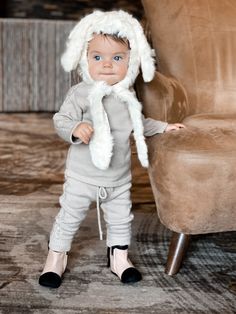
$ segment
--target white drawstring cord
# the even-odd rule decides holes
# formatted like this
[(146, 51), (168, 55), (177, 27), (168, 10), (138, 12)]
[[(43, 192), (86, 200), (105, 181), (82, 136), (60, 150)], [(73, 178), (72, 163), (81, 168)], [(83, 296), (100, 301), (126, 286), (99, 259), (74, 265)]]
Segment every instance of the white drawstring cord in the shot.
[(100, 199), (103, 200), (105, 200), (107, 197), (107, 192), (105, 188), (106, 187), (102, 187), (98, 186), (97, 189), (97, 203), (96, 201), (97, 209), (97, 216), (98, 222), (99, 234), (100, 240), (103, 240), (103, 234), (101, 225), (100, 208)]

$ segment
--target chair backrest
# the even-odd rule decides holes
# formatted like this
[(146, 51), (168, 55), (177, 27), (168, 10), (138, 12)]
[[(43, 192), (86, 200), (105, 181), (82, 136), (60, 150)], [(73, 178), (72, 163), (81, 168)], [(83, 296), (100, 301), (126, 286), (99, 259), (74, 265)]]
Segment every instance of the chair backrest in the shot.
[(177, 78), (185, 87), (188, 95), (190, 106), (190, 114), (207, 112), (220, 113), (236, 113), (236, 0), (142, 0), (146, 15), (150, 28), (154, 47), (159, 59), (159, 71), (163, 74)]

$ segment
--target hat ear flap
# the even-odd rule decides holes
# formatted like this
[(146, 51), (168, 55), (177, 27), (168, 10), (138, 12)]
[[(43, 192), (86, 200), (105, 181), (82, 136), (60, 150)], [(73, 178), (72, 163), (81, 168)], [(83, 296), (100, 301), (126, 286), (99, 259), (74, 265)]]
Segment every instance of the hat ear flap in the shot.
[(144, 34), (142, 26), (141, 26), (137, 20), (133, 20), (133, 26), (136, 36), (137, 43), (139, 54), (140, 60), (143, 79), (145, 82), (149, 82), (153, 79), (155, 72), (155, 61), (154, 57), (155, 55), (153, 50), (150, 46)]
[(70, 33), (70, 34), (67, 41), (66, 48), (66, 49), (61, 58), (61, 63), (63, 67), (66, 72), (69, 72), (75, 69), (80, 61), (85, 45), (91, 38), (92, 36), (90, 29), (94, 19), (95, 15), (100, 15), (99, 11), (95, 12), (93, 16), (89, 15), (84, 17), (81, 21), (77, 23)]
[(155, 61), (151, 50), (149, 45), (147, 45), (146, 48), (140, 49), (141, 63), (142, 74), (144, 82), (150, 82), (154, 78), (155, 72)]

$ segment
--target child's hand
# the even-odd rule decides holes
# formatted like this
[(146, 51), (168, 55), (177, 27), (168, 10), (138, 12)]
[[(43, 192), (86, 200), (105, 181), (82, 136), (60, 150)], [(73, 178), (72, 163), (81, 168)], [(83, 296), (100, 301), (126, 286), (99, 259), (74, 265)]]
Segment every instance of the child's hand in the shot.
[(186, 128), (185, 125), (184, 125), (180, 123), (177, 123), (173, 124), (168, 124), (164, 132), (167, 132), (180, 129), (182, 128)]
[(94, 131), (92, 127), (89, 123), (83, 122), (76, 127), (76, 128), (73, 133), (73, 136), (79, 138), (83, 143), (88, 144), (91, 138), (92, 134)]

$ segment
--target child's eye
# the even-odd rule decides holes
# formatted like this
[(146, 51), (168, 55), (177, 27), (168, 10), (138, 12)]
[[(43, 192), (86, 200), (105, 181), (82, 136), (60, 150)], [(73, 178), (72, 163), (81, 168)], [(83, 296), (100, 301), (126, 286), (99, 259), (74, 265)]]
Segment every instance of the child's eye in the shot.
[(95, 56), (94, 57), (94, 58), (96, 61), (100, 61), (101, 60), (101, 56), (97, 55)]
[(112, 58), (116, 61), (118, 61), (122, 60), (122, 57), (120, 56), (114, 56), (114, 58)]

